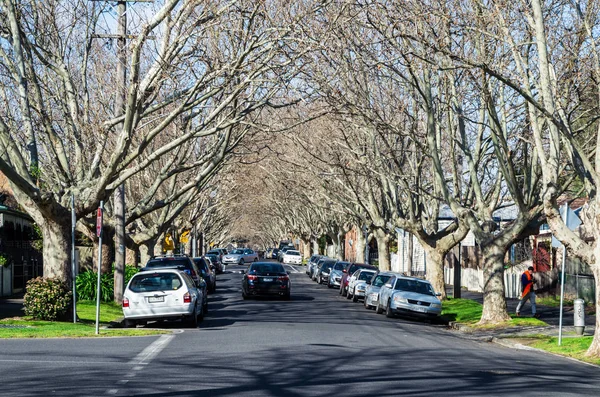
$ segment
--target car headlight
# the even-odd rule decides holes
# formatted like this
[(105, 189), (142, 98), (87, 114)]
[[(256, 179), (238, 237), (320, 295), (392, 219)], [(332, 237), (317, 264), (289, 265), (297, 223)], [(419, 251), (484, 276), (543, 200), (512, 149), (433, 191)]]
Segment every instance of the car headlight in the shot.
[(365, 291), (365, 286), (363, 285), (358, 285), (357, 288), (358, 291)]
[(442, 305), (440, 304), (435, 303), (431, 304), (432, 309), (433, 308), (436, 308), (441, 309), (442, 307)]
[(401, 303), (408, 303), (408, 300), (405, 298), (401, 296), (394, 296), (394, 302)]
[(378, 298), (378, 294), (376, 293), (372, 293), (371, 295), (370, 293), (370, 298), (374, 300), (377, 300)]

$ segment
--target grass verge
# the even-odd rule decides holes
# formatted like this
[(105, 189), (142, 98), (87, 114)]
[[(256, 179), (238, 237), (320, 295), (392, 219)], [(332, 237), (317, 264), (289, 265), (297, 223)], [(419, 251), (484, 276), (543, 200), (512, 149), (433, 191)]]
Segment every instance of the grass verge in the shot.
[(544, 326), (548, 324), (536, 318), (520, 317), (513, 317), (511, 314), (511, 320), (501, 324), (475, 325), (481, 318), (483, 305), (475, 301), (467, 299), (449, 299), (443, 302), (442, 316), (447, 322), (454, 321), (466, 324), (473, 328), (482, 329), (496, 329), (516, 327), (537, 326)]
[(532, 336), (530, 339), (525, 339), (525, 343), (530, 346), (536, 348), (546, 351), (565, 356), (570, 357), (593, 364), (600, 365), (600, 358), (594, 358), (586, 357), (585, 354), (591, 343), (593, 338), (592, 336), (580, 337), (563, 337), (561, 346), (558, 346), (558, 338), (544, 335)]
[[(28, 317), (0, 320), (0, 338), (67, 338), (90, 337), (137, 336), (155, 335), (159, 334), (170, 333), (170, 331), (138, 329), (101, 329), (99, 335), (95, 335), (95, 318), (96, 304), (92, 301), (81, 301), (77, 306), (79, 321), (75, 324), (71, 322), (55, 322), (34, 320)], [(100, 312), (100, 325), (105, 326), (123, 316), (120, 306), (113, 303), (101, 303)]]

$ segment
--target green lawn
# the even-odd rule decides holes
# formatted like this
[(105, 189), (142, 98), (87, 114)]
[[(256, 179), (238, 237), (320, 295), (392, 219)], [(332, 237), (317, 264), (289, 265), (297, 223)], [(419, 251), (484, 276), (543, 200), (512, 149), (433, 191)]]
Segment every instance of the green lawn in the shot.
[(467, 299), (449, 299), (442, 302), (442, 317), (447, 321), (454, 321), (466, 324), (473, 327), (485, 329), (496, 328), (521, 327), (526, 326), (543, 326), (548, 324), (536, 318), (520, 317), (514, 317), (511, 314), (511, 320), (506, 323), (481, 326), (477, 326), (476, 323), (481, 319), (482, 311), (482, 305), (475, 301)]
[(535, 336), (535, 339), (526, 344), (539, 349), (584, 361), (598, 365), (600, 365), (600, 359), (586, 357), (585, 354), (591, 343), (593, 338), (592, 336), (586, 337), (563, 337), (561, 346), (558, 346), (558, 337), (542, 336)]
[[(69, 322), (55, 322), (34, 320), (29, 317), (23, 317), (20, 319), (9, 319), (0, 321), (0, 325), (15, 327), (4, 327), (0, 326), (0, 338), (52, 338), (59, 337), (63, 338), (121, 336), (135, 336), (152, 335), (170, 333), (170, 331), (135, 329), (122, 329), (118, 328), (110, 329), (100, 329), (99, 335), (95, 335), (95, 321), (96, 305), (94, 301), (83, 301), (77, 303), (77, 309), (79, 320), (76, 324)], [(100, 326), (102, 327), (122, 317), (121, 307), (113, 303), (101, 303), (100, 314)]]

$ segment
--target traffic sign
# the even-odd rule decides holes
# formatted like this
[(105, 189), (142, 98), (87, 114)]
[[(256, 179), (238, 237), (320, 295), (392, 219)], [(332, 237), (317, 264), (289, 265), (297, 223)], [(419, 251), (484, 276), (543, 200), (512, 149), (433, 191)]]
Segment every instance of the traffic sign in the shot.
[(103, 208), (98, 208), (97, 210), (96, 229), (96, 233), (97, 237), (101, 237), (102, 233), (103, 212), (102, 209)]

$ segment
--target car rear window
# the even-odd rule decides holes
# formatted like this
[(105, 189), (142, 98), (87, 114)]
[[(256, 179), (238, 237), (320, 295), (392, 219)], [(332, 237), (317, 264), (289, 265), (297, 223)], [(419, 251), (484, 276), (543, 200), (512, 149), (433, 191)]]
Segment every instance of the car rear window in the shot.
[(208, 267), (205, 261), (201, 258), (196, 258), (194, 259), (193, 259), (195, 263), (201, 272), (205, 273), (208, 272)]
[(300, 256), (300, 252), (299, 251), (289, 250), (285, 253), (288, 255), (296, 256)]
[(333, 268), (335, 270), (343, 270), (346, 265), (345, 263), (339, 263), (339, 262), (335, 264)]
[(240, 249), (235, 249), (237, 250), (234, 250), (230, 253), (233, 254), (244, 254), (244, 251)]
[(174, 273), (155, 273), (151, 274), (138, 274), (133, 277), (129, 286), (129, 289), (134, 292), (170, 291), (179, 289), (183, 284), (183, 282), (178, 274)]
[(265, 263), (261, 264), (252, 264), (249, 270), (249, 273), (285, 273), (283, 266), (279, 264), (274, 264)]

